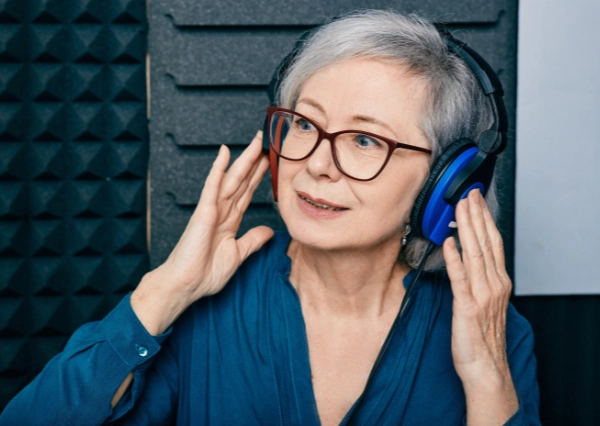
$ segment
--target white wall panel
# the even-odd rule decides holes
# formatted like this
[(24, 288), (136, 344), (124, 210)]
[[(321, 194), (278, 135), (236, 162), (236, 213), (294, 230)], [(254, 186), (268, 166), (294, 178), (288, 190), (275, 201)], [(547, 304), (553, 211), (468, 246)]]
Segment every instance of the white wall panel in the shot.
[(600, 2), (596, 0), (574, 0), (570, 2), (555, 0), (525, 0), (520, 2), (518, 72), (515, 258), (515, 289), (517, 294), (600, 294), (600, 26), (596, 23), (600, 12)]

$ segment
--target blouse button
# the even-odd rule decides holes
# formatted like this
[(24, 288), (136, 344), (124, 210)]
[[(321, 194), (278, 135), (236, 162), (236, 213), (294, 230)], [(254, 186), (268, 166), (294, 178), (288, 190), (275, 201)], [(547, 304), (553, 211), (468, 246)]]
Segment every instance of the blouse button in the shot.
[(148, 350), (146, 347), (142, 346), (136, 344), (136, 350), (138, 351), (138, 355), (142, 357), (144, 357), (148, 355)]

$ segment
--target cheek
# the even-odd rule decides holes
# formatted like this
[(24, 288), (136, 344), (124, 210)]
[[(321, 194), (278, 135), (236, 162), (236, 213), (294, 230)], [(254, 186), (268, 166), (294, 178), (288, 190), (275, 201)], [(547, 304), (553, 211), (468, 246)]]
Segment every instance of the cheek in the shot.
[(299, 163), (291, 162), (280, 159), (278, 171), (278, 203), (280, 212), (283, 216), (290, 202), (293, 197), (292, 182), (298, 171)]
[(391, 229), (394, 233), (402, 231), (406, 223), (409, 222), (410, 214), (413, 203), (411, 197), (408, 197), (406, 192), (398, 193), (393, 196), (384, 197), (380, 204), (381, 208), (378, 208), (379, 217), (373, 222), (386, 229)]
[(390, 191), (381, 193), (387, 193), (388, 195), (384, 200), (388, 211), (394, 211), (395, 217), (403, 219), (402, 223), (409, 221), (411, 211), (415, 201), (428, 175), (429, 167), (426, 163), (410, 169), (405, 168), (403, 172), (390, 176), (388, 184)]

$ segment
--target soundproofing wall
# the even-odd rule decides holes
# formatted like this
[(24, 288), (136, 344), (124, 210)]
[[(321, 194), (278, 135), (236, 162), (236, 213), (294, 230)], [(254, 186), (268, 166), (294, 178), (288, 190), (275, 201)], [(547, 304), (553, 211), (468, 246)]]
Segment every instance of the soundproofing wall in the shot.
[(0, 410), (64, 345), (70, 334), (83, 323), (102, 318), (126, 292), (130, 291), (148, 268), (146, 236), (146, 179), (148, 158), (145, 73), (146, 41), (146, 12), (144, 0), (4, 0), (0, 2)]

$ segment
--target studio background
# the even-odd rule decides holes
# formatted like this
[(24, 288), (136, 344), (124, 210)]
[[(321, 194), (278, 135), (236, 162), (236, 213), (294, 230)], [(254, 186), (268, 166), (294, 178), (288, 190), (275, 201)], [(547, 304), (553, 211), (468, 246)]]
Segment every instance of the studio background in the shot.
[[(175, 244), (195, 206), (210, 165), (221, 143), (229, 145), (235, 157), (262, 126), (267, 99), (266, 86), (276, 65), (301, 33), (330, 17), (356, 8), (386, 8), (418, 13), (445, 25), (489, 60), (504, 84), (511, 128), (509, 145), (499, 166), (502, 208), (500, 226), (506, 245), (509, 273), (513, 273), (514, 222), (515, 126), (518, 19), (517, 0), (332, 1), (292, 0), (285, 2), (226, 0), (113, 0), (0, 0), (0, 410), (64, 345), (69, 336), (80, 324), (102, 318), (125, 294), (133, 289), (146, 271), (162, 262)], [(594, 386), (600, 378), (600, 298), (596, 296), (515, 296), (512, 301), (535, 329), (542, 422), (546, 425), (600, 425), (600, 413)], [(260, 186), (242, 224), (242, 231), (258, 224), (283, 226), (272, 209), (268, 176)]]

